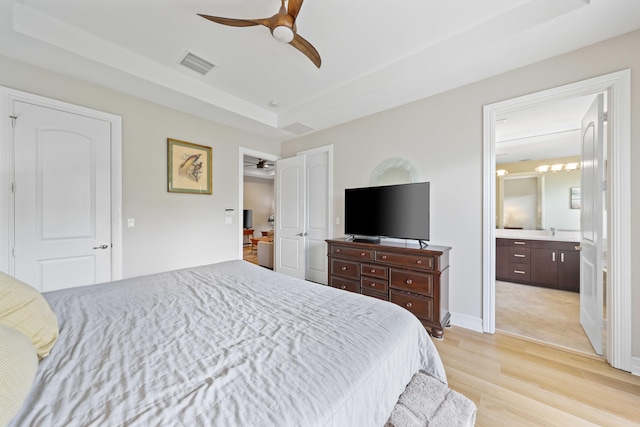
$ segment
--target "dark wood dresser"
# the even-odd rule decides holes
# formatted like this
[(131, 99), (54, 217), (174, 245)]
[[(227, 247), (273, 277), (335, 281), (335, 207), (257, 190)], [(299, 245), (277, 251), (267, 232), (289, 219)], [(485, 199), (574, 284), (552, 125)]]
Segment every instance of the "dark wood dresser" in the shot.
[(432, 336), (439, 338), (443, 337), (443, 328), (448, 326), (450, 320), (449, 305), (449, 255), (450, 247), (432, 246), (422, 249), (416, 244), (382, 243), (365, 243), (348, 241), (344, 239), (327, 239), (328, 248), (329, 266), (328, 282), (330, 286), (393, 302), (409, 310), (429, 328)]

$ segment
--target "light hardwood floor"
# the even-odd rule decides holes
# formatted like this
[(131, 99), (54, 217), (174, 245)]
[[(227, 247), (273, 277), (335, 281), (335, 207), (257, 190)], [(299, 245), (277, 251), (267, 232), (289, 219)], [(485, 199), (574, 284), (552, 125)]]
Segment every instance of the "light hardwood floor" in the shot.
[(500, 333), (494, 335), (478, 333), (461, 328), (446, 328), (444, 340), (434, 340), (443, 360), (451, 388), (462, 393), (477, 404), (478, 410), (476, 426), (630, 426), (640, 426), (640, 377), (612, 368), (603, 361), (535, 343)]

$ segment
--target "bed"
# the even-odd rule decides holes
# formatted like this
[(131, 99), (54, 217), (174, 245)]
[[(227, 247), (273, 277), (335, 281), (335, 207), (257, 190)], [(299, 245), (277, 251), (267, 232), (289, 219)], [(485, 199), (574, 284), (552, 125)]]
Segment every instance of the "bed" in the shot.
[(39, 362), (33, 387), (10, 426), (145, 426), (149, 425), (288, 426), (383, 426), (412, 375), (421, 370), (447, 384), (442, 362), (423, 326), (411, 313), (394, 304), (281, 275), (243, 261), (232, 261), (90, 286), (60, 290), (43, 294), (59, 321), (59, 336), (49, 355)]

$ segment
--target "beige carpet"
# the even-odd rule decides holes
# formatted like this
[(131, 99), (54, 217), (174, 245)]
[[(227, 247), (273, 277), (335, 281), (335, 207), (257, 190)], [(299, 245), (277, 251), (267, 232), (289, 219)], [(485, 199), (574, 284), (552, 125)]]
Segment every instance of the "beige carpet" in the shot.
[(579, 301), (580, 295), (576, 293), (526, 285), (496, 281), (496, 329), (520, 335), (593, 355), (595, 354), (579, 322)]

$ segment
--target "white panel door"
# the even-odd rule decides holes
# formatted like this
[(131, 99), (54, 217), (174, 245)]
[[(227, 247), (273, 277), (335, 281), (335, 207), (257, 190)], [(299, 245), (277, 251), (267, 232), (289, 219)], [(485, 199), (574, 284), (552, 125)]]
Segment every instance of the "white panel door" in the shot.
[(18, 117), (14, 131), (15, 178), (16, 188), (14, 197), (15, 217), (14, 260), (14, 276), (42, 291), (111, 281), (111, 229), (110, 152), (111, 130), (109, 122), (15, 100), (14, 115)]
[(603, 276), (602, 255), (604, 183), (603, 123), (604, 119), (603, 108), (603, 95), (599, 94), (582, 121), (581, 215), (580, 296), (580, 322), (596, 353), (601, 355), (603, 351)]
[(275, 271), (303, 279), (305, 278), (305, 235), (306, 231), (305, 216), (305, 156), (294, 157), (276, 161), (276, 189), (275, 254)]
[(328, 265), (326, 239), (329, 238), (329, 216), (327, 210), (329, 189), (328, 152), (306, 155), (306, 225), (306, 268), (305, 279), (318, 283), (327, 284), (328, 276)]

